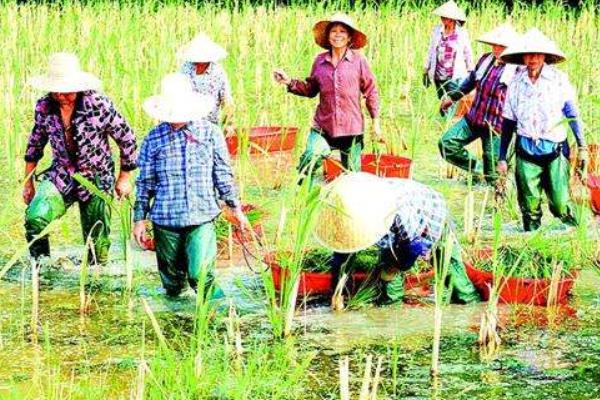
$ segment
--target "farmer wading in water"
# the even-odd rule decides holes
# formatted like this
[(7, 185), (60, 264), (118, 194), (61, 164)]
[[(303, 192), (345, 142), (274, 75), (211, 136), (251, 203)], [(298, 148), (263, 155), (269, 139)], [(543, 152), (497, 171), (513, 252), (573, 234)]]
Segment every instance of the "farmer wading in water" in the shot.
[[(98, 92), (100, 81), (92, 75), (81, 70), (77, 57), (69, 53), (55, 53), (49, 57), (48, 72), (31, 80), (31, 86), (49, 93), (37, 101), (35, 109), (35, 120), (33, 129), (30, 135), (25, 156), (27, 178), (23, 193), (24, 202), (28, 205), (25, 215), (26, 238), (29, 242), (38, 235), (53, 221), (63, 216), (71, 205), (78, 202), (84, 241), (90, 235), (93, 240), (95, 263), (107, 263), (110, 244), (110, 208), (100, 197), (92, 194), (72, 178), (75, 173), (79, 173), (109, 195), (114, 190), (118, 198), (126, 197), (131, 193), (130, 172), (135, 169), (136, 147), (135, 135), (123, 117), (118, 113), (109, 99)], [(41, 174), (41, 180), (36, 187), (34, 175), (38, 162), (43, 157), (45, 145), (49, 142), (52, 150), (52, 165)], [(30, 245), (30, 253), (35, 258), (51, 255), (48, 237), (44, 236)], [(113, 138), (120, 150), (120, 171), (115, 183), (113, 160), (109, 144), (109, 137)]]
[(401, 301), (404, 293), (404, 272), (410, 269), (419, 257), (431, 260), (443, 260), (441, 254), (447, 240), (451, 240), (451, 259), (448, 267), (449, 285), (452, 299), (464, 303), (479, 302), (479, 295), (467, 275), (461, 257), (461, 249), (449, 225), (449, 215), (445, 201), (439, 193), (413, 180), (396, 178), (380, 178), (374, 175), (359, 172), (344, 175), (323, 188), (322, 206), (317, 217), (315, 236), (322, 245), (336, 252), (332, 260), (332, 271), (336, 284), (341, 270), (352, 254), (377, 244), (379, 251), (378, 263), (369, 280), (379, 288), (378, 304), (386, 304)]
[(289, 92), (300, 96), (311, 97), (320, 96), (319, 101), (308, 138), (305, 150), (300, 159), (298, 170), (303, 175), (316, 173), (324, 157), (330, 156), (332, 148), (340, 150), (343, 168), (359, 172), (361, 165), (361, 153), (364, 146), (363, 141), (364, 122), (360, 103), (363, 96), (366, 100), (366, 106), (372, 119), (371, 128), (376, 142), (383, 142), (379, 120), (379, 98), (374, 77), (366, 59), (358, 50), (367, 45), (367, 36), (358, 30), (349, 16), (337, 13), (329, 19), (316, 23), (313, 29), (315, 42), (327, 51), (318, 55), (314, 61), (310, 75), (306, 80), (290, 79), (283, 70), (275, 70), (274, 75), (277, 82), (285, 84)]
[[(478, 178), (484, 176), (487, 182), (494, 185), (497, 177), (496, 172), (502, 125), (502, 111), (506, 95), (507, 86), (515, 74), (517, 66), (509, 65), (500, 60), (500, 56), (507, 47), (515, 43), (518, 37), (517, 32), (507, 23), (481, 36), (478, 41), (492, 46), (492, 52), (484, 54), (478, 62), (475, 68), (461, 83), (457, 90), (449, 93), (442, 100), (440, 108), (445, 110), (462, 97), (475, 89), (476, 93), (474, 101), (468, 113), (450, 128), (442, 137), (439, 142), (439, 150), (444, 159), (462, 169), (474, 174)], [(481, 138), (483, 151), (483, 163), (465, 149), (466, 145)]]
[(564, 222), (571, 225), (578, 225), (578, 219), (569, 192), (569, 150), (567, 142), (567, 125), (571, 128), (578, 146), (577, 172), (585, 175), (588, 153), (576, 106), (576, 94), (566, 75), (552, 65), (564, 61), (565, 57), (556, 44), (536, 29), (532, 29), (515, 45), (506, 49), (500, 58), (508, 63), (523, 64), (527, 67), (518, 73), (509, 85), (503, 113), (504, 118), (498, 167), (498, 173), (505, 175), (508, 169), (506, 159), (508, 148), (516, 130), (516, 180), (518, 200), (522, 215), (524, 231), (531, 231), (540, 228), (542, 214), (541, 203), (542, 189), (547, 194), (550, 211)]
[(141, 147), (138, 163), (140, 170), (136, 183), (137, 196), (134, 208), (134, 237), (141, 247), (145, 240), (147, 217), (152, 221), (160, 278), (168, 296), (179, 296), (187, 282), (196, 291), (199, 283), (204, 283), (199, 292), (205, 297), (219, 298), (223, 296), (219, 288), (213, 291), (214, 271), (217, 248), (214, 221), (221, 211), (217, 199), (224, 201), (233, 211), (235, 223), (245, 232), (250, 226), (242, 211), (223, 135), (219, 127), (204, 119), (213, 109), (214, 103), (212, 98), (195, 93), (188, 78), (182, 74), (169, 74), (162, 79), (161, 94), (144, 101), (143, 107), (146, 113), (160, 122), (145, 138)]

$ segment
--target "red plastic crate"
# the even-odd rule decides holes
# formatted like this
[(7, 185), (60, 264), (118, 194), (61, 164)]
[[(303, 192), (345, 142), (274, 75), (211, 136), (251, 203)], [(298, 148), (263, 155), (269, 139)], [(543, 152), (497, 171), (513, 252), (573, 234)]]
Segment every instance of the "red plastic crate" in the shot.
[(600, 215), (600, 175), (589, 175), (588, 178), (587, 183), (590, 193), (590, 202), (592, 210), (596, 215)]
[[(332, 293), (331, 287), (333, 278), (331, 273), (327, 272), (301, 272), (298, 293), (299, 296), (310, 295), (326, 295)], [(405, 290), (421, 287), (428, 289), (430, 285), (429, 283), (434, 275), (434, 271), (432, 270), (417, 274), (407, 274), (405, 277)], [(279, 291), (281, 287), (282, 269), (273, 253), (266, 255), (264, 261), (271, 269), (275, 289)], [(355, 285), (363, 282), (368, 278), (368, 273), (359, 271), (352, 273), (350, 278), (354, 281)]]
[[(410, 178), (411, 159), (404, 157), (392, 155), (385, 155), (378, 156), (374, 154), (365, 154), (361, 156), (361, 171), (371, 173), (383, 177)], [(323, 162), (324, 177), (326, 181), (331, 181), (343, 173), (344, 170), (339, 160), (332, 158), (326, 158)]]
[[(499, 303), (524, 304), (542, 306), (546, 306), (548, 302), (548, 297), (550, 289), (550, 279), (544, 278), (539, 279), (529, 278), (508, 277), (503, 279), (499, 295)], [(465, 262), (467, 275), (481, 295), (484, 301), (489, 300), (491, 288), (495, 280), (493, 273), (477, 269), (469, 262)], [(563, 305), (568, 303), (569, 295), (578, 274), (575, 272), (569, 277), (562, 278), (559, 282), (556, 299), (557, 304)], [(491, 249), (483, 249), (476, 254), (479, 259), (491, 257)]]
[(235, 156), (239, 151), (239, 134), (248, 135), (250, 153), (260, 153), (263, 151), (269, 152), (286, 151), (293, 149), (295, 145), (298, 128), (294, 127), (264, 126), (259, 126), (248, 129), (236, 130), (236, 135), (228, 136), (225, 138), (229, 153)]

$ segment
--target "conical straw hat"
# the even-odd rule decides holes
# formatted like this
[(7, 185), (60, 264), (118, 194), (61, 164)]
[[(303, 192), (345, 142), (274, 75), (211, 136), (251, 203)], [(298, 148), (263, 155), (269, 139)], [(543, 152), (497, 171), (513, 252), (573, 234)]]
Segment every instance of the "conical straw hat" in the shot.
[(509, 47), (518, 43), (519, 35), (512, 25), (509, 23), (505, 23), (498, 26), (491, 31), (487, 32), (480, 36), (477, 40), (480, 42), (491, 45), (498, 45), (506, 47)]
[(318, 214), (314, 233), (317, 240), (324, 246), (336, 252), (345, 253), (356, 252), (371, 246), (389, 232), (395, 216), (395, 198), (388, 185), (385, 185), (381, 178), (367, 173), (358, 172), (344, 175), (338, 178), (323, 188), (322, 201)]
[(217, 62), (223, 59), (227, 56), (226, 50), (213, 41), (204, 33), (199, 33), (196, 37), (188, 43), (180, 48), (177, 54), (178, 60), (197, 63), (208, 62)]
[(465, 12), (461, 9), (459, 7), (453, 0), (450, 0), (445, 3), (439, 7), (433, 10), (433, 14), (438, 16), (447, 18), (462, 22), (465, 22), (467, 19)]
[(553, 64), (562, 62), (566, 60), (564, 53), (559, 49), (555, 42), (546, 37), (542, 32), (534, 28), (526, 32), (513, 46), (509, 47), (502, 53), (501, 58), (505, 63), (520, 64), (524, 64), (523, 59), (523, 55), (528, 54), (540, 53), (546, 55), (545, 62), (547, 64)]
[(213, 110), (215, 104), (215, 100), (212, 96), (202, 95), (194, 92), (189, 78), (182, 74), (178, 73), (165, 75), (161, 82), (161, 93), (151, 97), (144, 101), (143, 106), (144, 111), (152, 117), (161, 121), (173, 123), (181, 123), (200, 120), (206, 116)]
[(29, 81), (30, 85), (37, 89), (43, 90), (47, 92), (62, 93), (66, 93), (79, 92), (89, 90), (98, 90), (101, 85), (100, 80), (93, 75), (89, 73), (82, 71), (77, 57), (75, 54), (64, 52), (50, 54), (48, 62), (47, 71), (45, 74), (32, 77)]
[(360, 49), (367, 45), (368, 39), (366, 35), (357, 28), (352, 19), (352, 18), (345, 14), (341, 13), (336, 13), (331, 18), (317, 22), (313, 28), (313, 32), (316, 44), (325, 49), (329, 49), (330, 47), (327, 29), (332, 23), (342, 23), (352, 30), (352, 39), (351, 48), (356, 49)]

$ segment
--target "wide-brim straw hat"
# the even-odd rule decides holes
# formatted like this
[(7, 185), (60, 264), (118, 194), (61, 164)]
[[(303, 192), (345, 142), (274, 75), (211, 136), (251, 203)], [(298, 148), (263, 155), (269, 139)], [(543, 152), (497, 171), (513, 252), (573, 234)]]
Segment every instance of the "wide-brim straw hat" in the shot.
[(198, 63), (219, 62), (227, 56), (227, 51), (203, 33), (199, 33), (190, 42), (183, 46), (178, 50), (177, 57), (179, 60), (184, 61)]
[(352, 18), (345, 14), (341, 13), (335, 13), (333, 16), (326, 20), (319, 21), (314, 25), (313, 30), (314, 37), (316, 44), (325, 49), (330, 49), (331, 47), (328, 36), (328, 27), (334, 23), (340, 23), (350, 28), (352, 37), (351, 40), (351, 48), (358, 49), (365, 47), (368, 42), (367, 36), (357, 28)]
[(562, 62), (566, 60), (566, 56), (558, 47), (555, 42), (546, 37), (542, 32), (534, 28), (526, 32), (514, 45), (507, 48), (502, 54), (500, 58), (506, 63), (519, 64), (524, 64), (523, 55), (528, 54), (545, 54), (545, 64), (554, 64)]
[(433, 14), (438, 16), (443, 17), (462, 22), (466, 22), (467, 18), (465, 12), (452, 0), (450, 0), (443, 4), (439, 7), (433, 10)]
[(63, 52), (54, 53), (49, 56), (47, 70), (45, 74), (32, 77), (29, 81), (30, 85), (37, 89), (48, 92), (61, 93), (69, 93), (100, 89), (101, 85), (101, 81), (93, 74), (82, 71), (78, 58), (75, 54)]
[(314, 234), (319, 243), (329, 249), (341, 253), (352, 253), (370, 247), (388, 233), (394, 220), (396, 200), (393, 193), (381, 178), (367, 173), (358, 172), (343, 175), (324, 187), (320, 206), (317, 212)]
[(519, 37), (518, 33), (510, 23), (505, 23), (498, 26), (491, 31), (485, 33), (478, 38), (477, 41), (490, 45), (498, 45), (506, 47), (512, 46), (518, 43)]
[(188, 77), (179, 73), (165, 75), (161, 82), (161, 93), (151, 97), (144, 101), (143, 106), (144, 111), (152, 117), (160, 121), (172, 123), (182, 123), (200, 120), (208, 115), (213, 109), (215, 105), (215, 99), (210, 96), (201, 94), (194, 92)]

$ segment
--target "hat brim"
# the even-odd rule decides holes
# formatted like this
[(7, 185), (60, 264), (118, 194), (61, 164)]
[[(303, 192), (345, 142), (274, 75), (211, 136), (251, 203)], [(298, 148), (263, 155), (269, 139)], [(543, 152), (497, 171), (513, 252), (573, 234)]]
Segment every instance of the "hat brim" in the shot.
[(313, 28), (314, 39), (316, 44), (325, 49), (330, 49), (331, 47), (327, 33), (327, 29), (330, 24), (337, 23), (341, 24), (348, 28), (352, 33), (351, 48), (356, 49), (360, 49), (364, 47), (368, 44), (368, 37), (363, 32), (343, 21), (333, 20), (324, 20), (316, 23)]
[(500, 58), (503, 62), (511, 64), (524, 65), (523, 56), (527, 54), (544, 54), (545, 58), (544, 62), (547, 64), (557, 64), (566, 61), (566, 57), (564, 55), (560, 55), (552, 53), (546, 53), (542, 51), (530, 51), (526, 52), (516, 52), (512, 53), (502, 54)]
[(509, 40), (497, 39), (482, 37), (477, 39), (478, 42), (492, 46), (497, 45), (505, 47), (509, 47), (510, 45), (515, 43), (509, 43), (510, 41)]
[(206, 117), (216, 106), (216, 101), (208, 96), (204, 96), (196, 93), (191, 93), (183, 95), (177, 99), (173, 99), (160, 95), (153, 96), (144, 101), (142, 106), (145, 112), (151, 117), (163, 122), (176, 123), (181, 123), (200, 120)]
[(200, 63), (219, 62), (227, 57), (227, 51), (218, 45), (215, 45), (201, 51), (187, 47), (183, 48), (179, 50), (177, 58), (182, 61), (185, 61), (195, 63)]
[(80, 72), (62, 78), (58, 78), (47, 75), (40, 75), (32, 77), (29, 81), (29, 84), (36, 89), (54, 93), (69, 93), (86, 91), (91, 90), (99, 90), (101, 87), (101, 81), (91, 73)]

